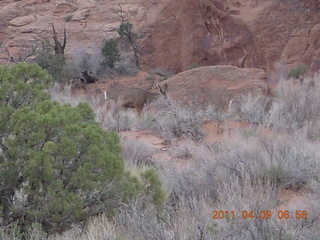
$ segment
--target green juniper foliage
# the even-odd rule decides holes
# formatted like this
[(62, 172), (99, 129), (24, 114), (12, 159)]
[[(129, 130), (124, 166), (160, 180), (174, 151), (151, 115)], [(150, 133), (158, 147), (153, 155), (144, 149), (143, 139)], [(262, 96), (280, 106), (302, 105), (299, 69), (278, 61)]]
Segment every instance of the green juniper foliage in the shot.
[(294, 78), (299, 79), (297, 78), (301, 77), (307, 72), (308, 68), (306, 65), (300, 64), (296, 66), (297, 67), (292, 68), (288, 74), (288, 78)]
[[(125, 171), (123, 161), (119, 156), (120, 150), (119, 139), (117, 133), (104, 131), (94, 120), (94, 113), (88, 104), (79, 104), (76, 108), (50, 101), (49, 97), (44, 90), (52, 81), (48, 73), (37, 65), (31, 65), (20, 63), (11, 68), (0, 67), (0, 218), (4, 220), (2, 225), (10, 225), (18, 223), (22, 232), (26, 232), (37, 221), (47, 233), (65, 230), (74, 223), (83, 223), (88, 217), (104, 212), (108, 214), (114, 214), (116, 209), (123, 203), (129, 201), (141, 191), (149, 192), (138, 179), (133, 177)], [(156, 188), (160, 188), (157, 181)]]
[(120, 61), (120, 55), (117, 43), (114, 39), (108, 39), (110, 40), (106, 40), (104, 45), (102, 49), (102, 54), (104, 57), (104, 63), (110, 67), (110, 68), (114, 68), (115, 64), (115, 63)]
[(161, 206), (165, 199), (165, 195), (164, 191), (162, 187), (162, 184), (155, 171), (156, 170), (150, 169), (142, 173), (141, 176), (143, 178), (145, 185), (145, 192), (148, 193), (149, 196), (151, 196), (153, 204), (159, 209), (160, 205)]

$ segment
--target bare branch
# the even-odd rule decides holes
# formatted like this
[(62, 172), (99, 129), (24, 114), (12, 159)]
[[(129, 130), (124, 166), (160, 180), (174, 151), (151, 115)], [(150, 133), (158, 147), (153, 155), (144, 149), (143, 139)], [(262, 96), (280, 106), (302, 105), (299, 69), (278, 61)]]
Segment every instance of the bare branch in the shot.
[(136, 40), (136, 36), (132, 31), (132, 24), (129, 22), (125, 22), (125, 20), (123, 14), (122, 6), (119, 4), (118, 3), (120, 10), (120, 14), (117, 13), (120, 18), (121, 18), (121, 22), (119, 32), (120, 37), (122, 35), (126, 36), (134, 52), (134, 57), (137, 68), (140, 68), (139, 53), (140, 55), (139, 47)]
[(66, 44), (66, 30), (64, 27), (64, 37), (63, 46), (62, 47), (64, 51)]
[(52, 23), (53, 35), (54, 35), (53, 37), (55, 44), (54, 49), (56, 54), (60, 54), (64, 55), (64, 51), (66, 44), (66, 29), (64, 29), (64, 39), (63, 44), (62, 46), (58, 39), (57, 34), (55, 30), (54, 26)]

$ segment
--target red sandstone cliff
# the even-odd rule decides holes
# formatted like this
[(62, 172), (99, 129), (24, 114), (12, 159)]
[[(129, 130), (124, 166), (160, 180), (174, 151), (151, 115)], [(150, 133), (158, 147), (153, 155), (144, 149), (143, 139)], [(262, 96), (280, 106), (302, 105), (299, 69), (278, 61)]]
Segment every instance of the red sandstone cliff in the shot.
[(62, 33), (64, 26), (67, 30), (68, 38), (66, 53), (70, 58), (74, 58), (80, 50), (85, 51), (92, 54), (100, 50), (102, 42), (107, 38), (117, 36), (117, 30), (120, 20), (118, 15), (120, 3), (125, 14), (125, 18), (134, 24), (135, 30), (139, 35), (143, 68), (148, 69), (159, 67), (174, 70), (178, 72), (188, 69), (191, 64), (195, 63), (199, 65), (232, 65), (243, 68), (252, 67), (266, 69), (268, 74), (276, 70), (278, 65), (289, 68), (299, 63), (307, 64), (311, 72), (319, 71), (320, 65), (319, 37), (320, 33), (320, 3), (314, 0), (296, 1), (252, 0), (181, 0), (177, 1), (163, 0), (129, 0), (125, 1), (67, 0), (27, 0), (21, 1), (5, 0), (0, 2), (0, 14), (1, 18), (0, 27), (0, 59), (9, 55), (17, 58), (23, 49), (30, 46), (44, 37), (51, 38), (51, 23), (54, 23), (58, 32)]

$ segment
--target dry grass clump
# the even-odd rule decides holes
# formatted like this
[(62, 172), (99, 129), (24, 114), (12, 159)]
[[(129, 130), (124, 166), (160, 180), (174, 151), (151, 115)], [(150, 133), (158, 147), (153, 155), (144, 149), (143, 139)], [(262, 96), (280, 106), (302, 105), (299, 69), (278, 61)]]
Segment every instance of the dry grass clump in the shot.
[(90, 104), (95, 113), (96, 117), (96, 121), (100, 122), (104, 128), (104, 129), (119, 132), (132, 130), (137, 123), (138, 123), (139, 119), (136, 113), (133, 109), (128, 109), (124, 110), (121, 106), (121, 103), (111, 103), (107, 106), (103, 103), (99, 97), (89, 95), (81, 96), (71, 96), (71, 86), (69, 85), (65, 86), (63, 90), (60, 90), (60, 86), (55, 83), (48, 91), (51, 96), (53, 100), (59, 102), (63, 104), (69, 104), (75, 106), (81, 103), (86, 103)]
[[(113, 240), (120, 239), (118, 238), (117, 237), (116, 230), (116, 226), (114, 222), (113, 222), (104, 215), (102, 213), (102, 215), (89, 219), (88, 224), (85, 229), (78, 226), (74, 226), (72, 229), (65, 232), (61, 234), (56, 234), (48, 237), (47, 240), (71, 240), (75, 239), (80, 240), (96, 240), (100, 239)], [(36, 240), (42, 240), (41, 238), (39, 239), (33, 239)]]
[[(235, 112), (240, 115), (241, 119), (248, 121), (250, 123), (256, 123), (265, 125), (272, 128), (277, 131), (293, 132), (299, 129), (305, 128), (309, 129), (310, 134), (312, 129), (316, 131), (316, 135), (318, 138), (319, 131), (320, 101), (319, 103), (320, 93), (320, 89), (317, 84), (319, 76), (312, 80), (305, 80), (301, 85), (291, 81), (280, 81), (276, 89), (276, 96), (272, 99), (268, 97), (260, 95), (254, 97), (250, 95), (242, 97), (239, 103), (238, 112)], [(310, 82), (314, 83), (311, 86)]]
[(71, 85), (66, 85), (62, 87), (57, 83), (55, 83), (47, 90), (51, 97), (53, 101), (60, 102), (58, 103), (65, 104), (69, 104), (74, 107), (81, 103), (87, 103), (91, 105), (95, 112), (98, 117), (99, 115), (100, 107), (99, 99), (89, 95), (85, 95), (73, 96), (71, 94)]
[(151, 130), (154, 134), (162, 137), (165, 141), (170, 142), (174, 139), (188, 138), (194, 140), (199, 141), (203, 139), (204, 135), (200, 125), (211, 119), (215, 119), (218, 115), (213, 109), (209, 108), (204, 111), (196, 111), (189, 108), (183, 107), (169, 99), (160, 98), (156, 101), (152, 102), (146, 109), (151, 109), (145, 113), (144, 118), (142, 122), (138, 125), (138, 129), (143, 130)]
[(300, 129), (307, 126), (310, 127), (314, 126), (319, 121), (320, 111), (320, 89), (318, 85), (311, 87), (307, 82), (301, 85), (291, 82), (287, 82), (281, 81), (278, 86), (276, 93), (277, 94), (276, 99), (273, 104), (266, 124), (270, 126), (276, 130), (283, 130), (293, 132), (298, 129)]
[(136, 125), (139, 121), (139, 119), (136, 113), (133, 109), (123, 110), (118, 111), (121, 107), (117, 104), (111, 104), (107, 112), (103, 107), (100, 108), (101, 112), (99, 120), (102, 124), (103, 128), (107, 130), (120, 132), (125, 131), (131, 131)]
[(130, 167), (135, 166), (152, 165), (152, 163), (151, 159), (156, 150), (144, 142), (136, 139), (127, 139), (123, 137), (121, 139), (122, 152), (121, 153), (122, 157), (124, 160), (127, 168)]
[(169, 151), (169, 155), (174, 159), (182, 159), (187, 160), (191, 162), (198, 160), (199, 156), (206, 148), (204, 145), (200, 145), (192, 141), (188, 140), (189, 141), (180, 141), (178, 145), (172, 147)]
[(241, 117), (245, 120), (252, 124), (262, 124), (266, 121), (271, 105), (271, 98), (267, 97), (263, 95), (253, 96), (250, 94), (242, 97), (240, 101), (241, 101), (240, 107)]
[(80, 102), (84, 102), (86, 100), (82, 98), (73, 98), (71, 95), (71, 85), (66, 85), (62, 90), (61, 87), (58, 83), (55, 82), (48, 90), (48, 92), (50, 95), (53, 101), (60, 102), (58, 103), (65, 104), (69, 104), (73, 106), (75, 106), (79, 104)]
[(256, 133), (256, 136), (250, 136), (244, 140), (242, 136), (235, 136), (232, 141), (228, 144), (226, 149), (218, 157), (222, 167), (239, 177), (239, 181), (244, 175), (248, 175), (254, 182), (256, 178), (263, 181), (269, 180), (278, 186), (293, 189), (299, 189), (304, 185), (317, 178), (317, 170), (320, 166), (320, 157), (319, 144), (309, 141), (305, 135), (299, 134), (292, 136), (272, 134), (269, 136), (261, 130)]

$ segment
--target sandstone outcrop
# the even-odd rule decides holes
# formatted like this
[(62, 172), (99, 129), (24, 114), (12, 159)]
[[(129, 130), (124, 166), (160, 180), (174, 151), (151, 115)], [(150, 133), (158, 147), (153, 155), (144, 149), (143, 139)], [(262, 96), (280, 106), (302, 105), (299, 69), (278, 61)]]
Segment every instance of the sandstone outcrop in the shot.
[(309, 74), (313, 74), (318, 71), (319, 71), (320, 67), (320, 24), (316, 24), (313, 28), (309, 29), (303, 29), (297, 32), (292, 33), (281, 57), (281, 61), (287, 64), (290, 69), (301, 63), (305, 64), (305, 65), (309, 66)]
[(173, 99), (188, 107), (199, 108), (205, 108), (213, 105), (217, 110), (227, 109), (230, 101), (234, 98), (249, 93), (254, 94), (267, 93), (268, 89), (268, 86), (266, 82), (266, 75), (264, 70), (253, 68), (240, 68), (233, 66), (210, 66), (206, 67), (201, 67), (183, 72), (182, 72), (164, 82), (168, 84), (168, 95)]

